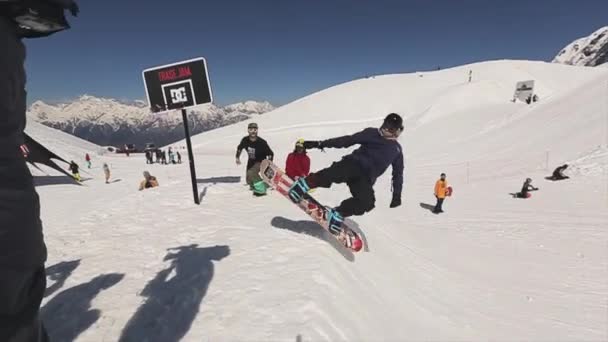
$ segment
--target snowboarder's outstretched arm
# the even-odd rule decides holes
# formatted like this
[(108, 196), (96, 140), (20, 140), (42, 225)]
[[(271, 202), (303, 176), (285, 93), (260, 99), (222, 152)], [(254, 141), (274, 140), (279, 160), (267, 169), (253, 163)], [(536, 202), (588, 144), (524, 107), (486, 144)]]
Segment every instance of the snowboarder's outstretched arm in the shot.
[(367, 140), (366, 138), (369, 134), (369, 128), (356, 133), (352, 135), (347, 135), (329, 139), (321, 141), (305, 141), (303, 146), (307, 149), (314, 148), (347, 148), (351, 146), (356, 144), (360, 144)]
[(402, 153), (392, 162), (392, 187), (393, 193), (392, 200), (390, 205), (391, 209), (400, 205), (401, 205), (401, 198), (403, 181), (404, 163), (403, 155)]

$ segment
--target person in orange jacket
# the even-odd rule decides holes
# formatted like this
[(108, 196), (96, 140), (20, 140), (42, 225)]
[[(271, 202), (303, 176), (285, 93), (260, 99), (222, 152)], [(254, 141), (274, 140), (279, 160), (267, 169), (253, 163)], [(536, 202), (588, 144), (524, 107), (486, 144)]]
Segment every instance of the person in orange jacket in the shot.
[(441, 173), (440, 178), (441, 179), (437, 180), (435, 185), (434, 192), (435, 197), (437, 198), (437, 202), (435, 208), (434, 207), (433, 213), (438, 214), (443, 212), (442, 207), (443, 202), (446, 196), (447, 188), (448, 187), (446, 179), (446, 175), (445, 173)]
[(286, 166), (285, 171), (290, 178), (294, 180), (300, 177), (305, 177), (309, 175), (310, 171), (310, 159), (308, 156), (304, 147), (304, 139), (298, 139), (295, 145), (294, 151), (288, 155), (286, 162)]

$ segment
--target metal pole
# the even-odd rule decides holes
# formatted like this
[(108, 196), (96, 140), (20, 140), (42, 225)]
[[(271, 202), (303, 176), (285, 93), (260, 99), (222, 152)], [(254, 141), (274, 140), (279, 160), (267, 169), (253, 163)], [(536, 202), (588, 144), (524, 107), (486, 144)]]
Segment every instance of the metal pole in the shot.
[(196, 174), (193, 154), (190, 136), (186, 109), (182, 108), (182, 116), (184, 125), (186, 141), (188, 153), (191, 178), (193, 194), (194, 198), (194, 202), (199, 206), (200, 202), (197, 185)]

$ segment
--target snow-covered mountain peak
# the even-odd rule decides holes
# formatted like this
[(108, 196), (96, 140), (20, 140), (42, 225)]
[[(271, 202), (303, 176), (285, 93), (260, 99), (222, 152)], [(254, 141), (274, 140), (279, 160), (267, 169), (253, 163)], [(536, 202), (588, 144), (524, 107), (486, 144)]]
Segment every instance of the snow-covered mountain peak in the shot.
[[(175, 138), (183, 134), (179, 128), (182, 121), (181, 114), (176, 111), (158, 115), (150, 113), (147, 103), (141, 100), (129, 101), (100, 97), (85, 94), (72, 101), (58, 104), (49, 104), (42, 101), (35, 101), (28, 110), (28, 115), (31, 120), (39, 122), (51, 127), (60, 129), (101, 145), (121, 145), (125, 143), (142, 144), (146, 141), (154, 141), (158, 144), (170, 143)], [(247, 119), (251, 115), (258, 115), (275, 109), (269, 102), (245, 101), (221, 108), (213, 104), (196, 107), (188, 113), (192, 124), (191, 130), (195, 134), (210, 129)]]
[(596, 66), (608, 62), (608, 25), (597, 30), (590, 35), (589, 36), (580, 38), (567, 45), (553, 60), (552, 62), (570, 65), (587, 66)]

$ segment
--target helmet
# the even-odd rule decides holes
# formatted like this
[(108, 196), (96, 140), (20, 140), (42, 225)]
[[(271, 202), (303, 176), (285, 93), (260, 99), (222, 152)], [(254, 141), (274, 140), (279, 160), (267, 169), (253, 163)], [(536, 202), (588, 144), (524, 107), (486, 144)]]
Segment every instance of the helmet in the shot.
[(248, 125), (248, 129), (258, 129), (258, 127), (257, 123), (251, 122), (253, 123), (249, 123)]
[(382, 129), (386, 129), (394, 131), (398, 130), (402, 131), (404, 128), (403, 124), (403, 120), (400, 115), (399, 115), (395, 113), (391, 113), (386, 116), (386, 117), (381, 127)]
[(306, 141), (302, 138), (301, 138), (297, 140), (295, 145), (296, 147), (301, 146), (299, 147), (304, 147), (304, 141)]

